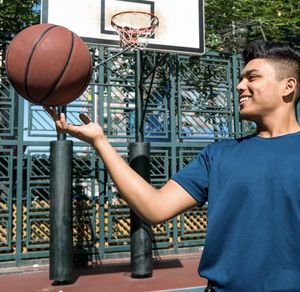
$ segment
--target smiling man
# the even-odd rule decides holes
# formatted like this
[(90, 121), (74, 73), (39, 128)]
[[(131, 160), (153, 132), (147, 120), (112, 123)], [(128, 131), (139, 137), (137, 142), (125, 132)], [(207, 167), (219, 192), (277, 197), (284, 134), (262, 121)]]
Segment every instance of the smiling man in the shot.
[(160, 189), (155, 189), (129, 167), (115, 151), (106, 138), (100, 125), (91, 122), (87, 116), (81, 114), (82, 126), (75, 126), (67, 123), (64, 115), (58, 116), (55, 109), (46, 108), (55, 121), (58, 132), (68, 133), (91, 144), (102, 158), (108, 171), (128, 204), (143, 218), (151, 224), (162, 222), (198, 205), (208, 202), (208, 225), (205, 246), (199, 267), (199, 274), (209, 280), (209, 291), (224, 292), (267, 292), (300, 291), (300, 131), (296, 117), (295, 109), (298, 99), (300, 53), (286, 44), (262, 41), (258, 41), (251, 44), (244, 54), (245, 66), (238, 85), (241, 118), (255, 122), (257, 126), (257, 133), (247, 137), (217, 142), (210, 145), (199, 153), (197, 158), (176, 174)]
[(259, 41), (252, 44), (250, 48), (244, 52), (244, 58), (246, 65), (244, 69), (237, 89), (240, 97), (240, 118), (247, 119), (256, 123), (258, 127), (258, 135), (268, 134), (261, 131), (260, 127), (266, 124), (272, 127), (279, 128), (280, 133), (269, 133), (270, 136), (282, 133), (297, 131), (299, 128), (295, 113), (295, 106), (298, 101), (299, 73), (299, 52), (283, 44), (273, 43)]

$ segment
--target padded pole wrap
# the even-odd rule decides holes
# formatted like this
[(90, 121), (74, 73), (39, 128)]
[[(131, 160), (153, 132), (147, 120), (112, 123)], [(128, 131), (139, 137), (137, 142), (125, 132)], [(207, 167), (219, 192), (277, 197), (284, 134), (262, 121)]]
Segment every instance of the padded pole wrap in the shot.
[(73, 153), (72, 146), (73, 145), (72, 141), (60, 140), (50, 142), (50, 279), (62, 283), (72, 282), (73, 274), (73, 234), (72, 227), (73, 223), (72, 202), (72, 157)]
[[(131, 210), (131, 272), (132, 272), (131, 276), (134, 278), (143, 278), (152, 276), (153, 263), (152, 262), (152, 237), (151, 226), (145, 222)], [(150, 144), (142, 142), (136, 142), (129, 145), (130, 166), (148, 182), (150, 182)]]

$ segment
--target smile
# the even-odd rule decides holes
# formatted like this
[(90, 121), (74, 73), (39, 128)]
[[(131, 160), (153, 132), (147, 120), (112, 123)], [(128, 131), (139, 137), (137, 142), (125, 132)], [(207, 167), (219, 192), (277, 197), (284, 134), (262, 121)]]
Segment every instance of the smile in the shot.
[(246, 101), (250, 99), (250, 97), (246, 96), (244, 97), (240, 97), (239, 102), (241, 104)]

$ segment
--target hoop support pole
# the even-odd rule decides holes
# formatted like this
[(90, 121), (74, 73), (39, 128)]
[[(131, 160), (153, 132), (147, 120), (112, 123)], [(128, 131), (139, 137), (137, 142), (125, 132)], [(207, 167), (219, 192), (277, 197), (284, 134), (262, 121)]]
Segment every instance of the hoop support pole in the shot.
[[(134, 278), (143, 278), (152, 276), (152, 240), (151, 227), (143, 220), (131, 210), (130, 214), (131, 224), (131, 276)], [(136, 94), (135, 98), (136, 103), (135, 120), (136, 142), (129, 145), (129, 156), (130, 166), (148, 182), (150, 183), (150, 143), (143, 143), (143, 130), (140, 126), (142, 122), (142, 112), (143, 108), (142, 99), (142, 90), (140, 81), (142, 76), (141, 63), (141, 53), (138, 49), (135, 56), (136, 64), (136, 71), (135, 86)]]
[[(69, 284), (73, 282), (73, 222), (72, 199), (72, 171), (73, 141), (67, 141), (65, 135), (61, 134), (58, 134), (58, 141), (50, 141), (50, 261), (49, 278), (57, 284)], [(64, 107), (60, 110), (65, 111)]]

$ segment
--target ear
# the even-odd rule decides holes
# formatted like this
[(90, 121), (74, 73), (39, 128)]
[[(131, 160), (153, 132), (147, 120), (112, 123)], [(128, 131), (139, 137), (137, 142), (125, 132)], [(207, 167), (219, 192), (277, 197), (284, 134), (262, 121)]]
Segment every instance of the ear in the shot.
[(283, 97), (287, 97), (293, 95), (295, 95), (297, 86), (297, 82), (296, 78), (292, 77), (289, 77), (284, 80), (284, 86), (283, 91), (282, 93)]

